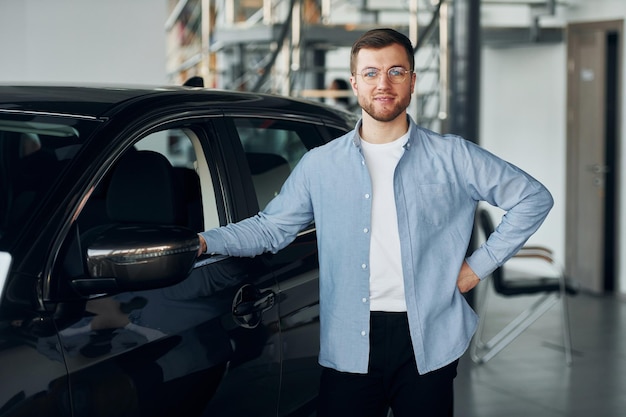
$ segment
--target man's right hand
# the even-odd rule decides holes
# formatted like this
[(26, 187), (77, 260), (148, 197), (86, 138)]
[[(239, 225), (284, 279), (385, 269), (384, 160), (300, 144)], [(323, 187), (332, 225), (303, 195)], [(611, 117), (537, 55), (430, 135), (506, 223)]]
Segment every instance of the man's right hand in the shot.
[(197, 256), (201, 256), (203, 254), (207, 252), (207, 245), (205, 239), (201, 236), (203, 235), (198, 234), (199, 242), (199, 247)]
[(467, 293), (472, 289), (480, 282), (480, 278), (476, 275), (465, 260), (463, 263), (457, 279), (457, 286), (462, 293)]

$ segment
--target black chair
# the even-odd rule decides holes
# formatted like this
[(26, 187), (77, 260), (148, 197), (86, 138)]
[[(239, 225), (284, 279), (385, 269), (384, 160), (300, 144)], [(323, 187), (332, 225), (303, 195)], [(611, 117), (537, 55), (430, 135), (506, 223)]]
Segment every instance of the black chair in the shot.
[[(554, 271), (553, 275), (547, 276), (537, 275), (532, 272), (525, 273), (521, 276), (511, 277), (505, 267), (500, 267), (493, 272), (491, 278), (495, 293), (505, 297), (512, 297), (532, 295), (539, 296), (531, 305), (517, 316), (488, 341), (483, 340), (484, 329), (487, 310), (486, 305), (488, 288), (480, 288), (477, 304), (477, 311), (480, 317), (479, 327), (475, 335), (470, 348), (471, 359), (476, 363), (486, 363), (508, 345), (553, 306), (560, 301), (562, 317), (562, 330), (566, 364), (570, 364), (572, 360), (572, 352), (568, 311), (567, 306), (567, 296), (577, 294), (577, 289), (570, 285), (562, 269), (555, 261), (551, 250), (542, 246), (524, 246), (513, 258), (521, 258), (520, 262), (527, 260), (534, 260), (545, 264)], [(493, 222), (487, 209), (480, 208), (477, 213), (477, 226), (486, 239), (494, 230)]]

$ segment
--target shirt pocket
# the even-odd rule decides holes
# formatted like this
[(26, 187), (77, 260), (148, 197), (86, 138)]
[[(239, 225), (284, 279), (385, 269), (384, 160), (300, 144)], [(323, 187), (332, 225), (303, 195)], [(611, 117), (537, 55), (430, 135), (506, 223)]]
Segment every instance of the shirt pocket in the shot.
[(457, 209), (455, 202), (454, 189), (454, 183), (440, 183), (436, 184), (418, 184), (420, 202), (422, 207), (421, 216), (424, 221), (430, 224), (437, 226), (448, 224), (453, 212)]

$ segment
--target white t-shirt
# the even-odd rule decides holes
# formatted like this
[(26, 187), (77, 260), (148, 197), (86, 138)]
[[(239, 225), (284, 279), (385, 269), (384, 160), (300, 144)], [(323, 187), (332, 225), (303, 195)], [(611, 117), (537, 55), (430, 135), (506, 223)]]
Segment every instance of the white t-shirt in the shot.
[(372, 206), (370, 260), (370, 311), (382, 311), (399, 312), (406, 311), (406, 306), (398, 227), (393, 180), (396, 166), (404, 152), (404, 146), (408, 139), (408, 133), (390, 143), (380, 144), (374, 144), (361, 140), (362, 149), (372, 182)]

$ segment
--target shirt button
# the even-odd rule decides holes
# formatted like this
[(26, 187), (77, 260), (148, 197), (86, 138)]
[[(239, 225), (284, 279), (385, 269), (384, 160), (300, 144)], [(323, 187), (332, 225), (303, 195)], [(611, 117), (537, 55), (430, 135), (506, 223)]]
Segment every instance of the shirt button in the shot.
[(366, 194), (363, 196), (367, 199), (371, 198), (370, 197), (370, 194)]
[(361, 266), (361, 267), (363, 270), (367, 269), (367, 264), (363, 263)]
[(366, 331), (361, 331), (361, 336), (366, 336), (367, 332), (366, 334)]
[(362, 302), (365, 303), (367, 303), (367, 298), (363, 297), (365, 298), (362, 298)]
[(368, 233), (369, 231), (369, 229), (368, 228), (364, 228), (363, 231), (364, 233)]

